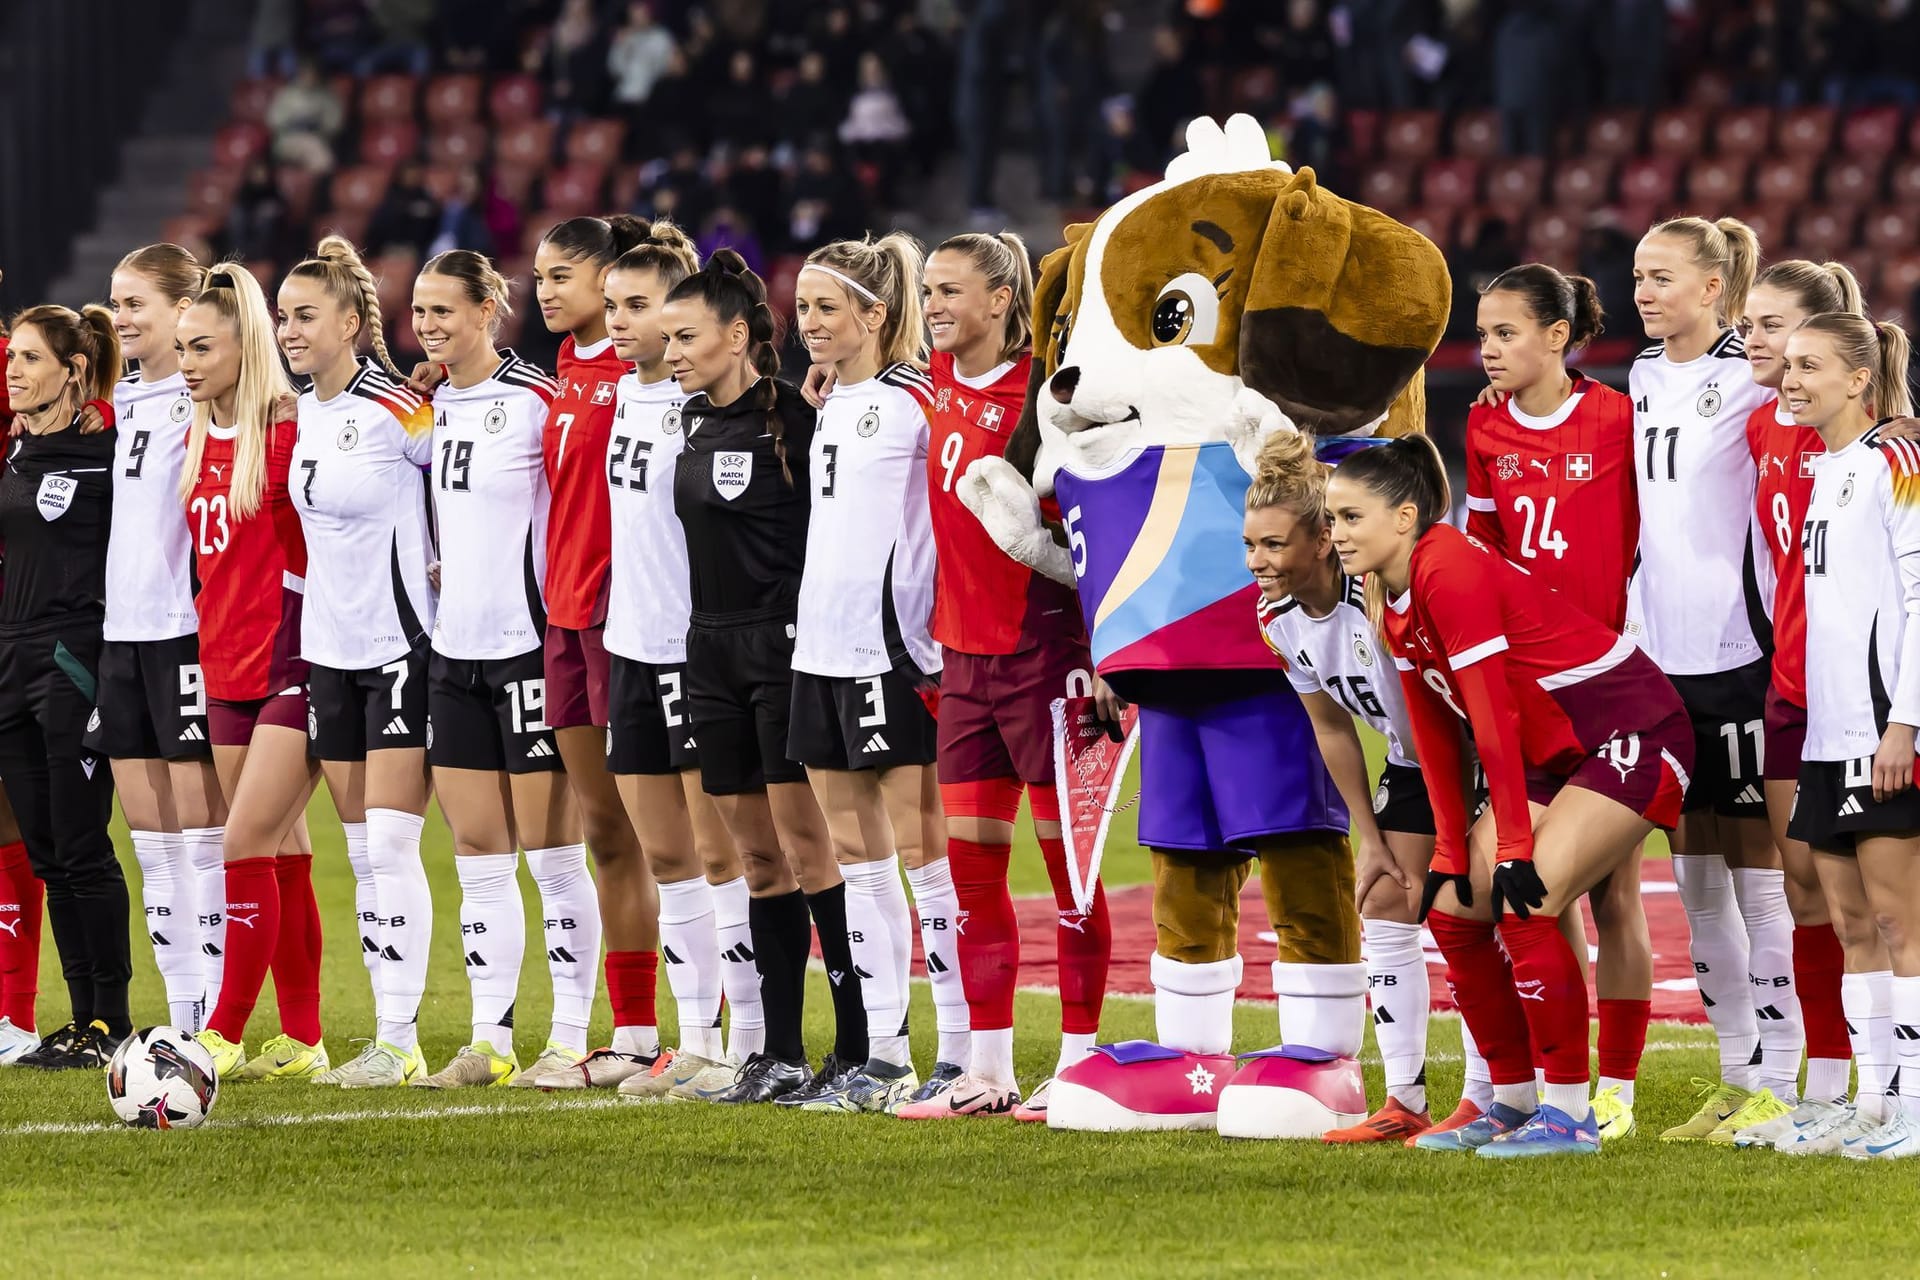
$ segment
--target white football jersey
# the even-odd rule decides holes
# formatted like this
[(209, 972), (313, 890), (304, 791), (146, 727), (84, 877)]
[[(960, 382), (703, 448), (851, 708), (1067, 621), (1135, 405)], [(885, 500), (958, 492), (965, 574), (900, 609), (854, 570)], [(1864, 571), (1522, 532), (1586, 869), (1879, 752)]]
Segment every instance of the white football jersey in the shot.
[(546, 529), (550, 500), (542, 453), (542, 439), (549, 408), (560, 388), (551, 376), (506, 351), (501, 363), (491, 376), (463, 389), (446, 382), (434, 391), (431, 483), (440, 551), (440, 597), (433, 629), (432, 649), (448, 658), (474, 660), (502, 659), (535, 649), (543, 644)]
[(1260, 623), (1268, 645), (1286, 661), (1288, 682), (1301, 694), (1324, 692), (1388, 741), (1387, 762), (1406, 767), (1417, 767), (1410, 753), (1412, 734), (1398, 674), (1390, 652), (1384, 649), (1366, 615), (1363, 579), (1342, 575), (1340, 599), (1326, 616), (1315, 619), (1292, 597), (1259, 604)]
[(198, 628), (192, 578), (192, 547), (178, 489), (193, 408), (183, 376), (178, 373), (148, 383), (135, 374), (119, 380), (113, 392), (116, 432), (113, 473), (113, 516), (106, 557), (104, 639), (129, 642), (165, 640), (193, 633)]
[(1813, 458), (1814, 486), (1802, 530), (1807, 622), (1806, 653), (1808, 727), (1803, 759), (1839, 763), (1873, 756), (1888, 722), (1920, 726), (1920, 604), (1920, 447), (1902, 440), (1876, 444), (1872, 430), (1842, 450)]
[(370, 670), (399, 660), (431, 632), (434, 606), (426, 572), (432, 557), (424, 474), (432, 450), (429, 410), (420, 398), (367, 359), (343, 393), (323, 402), (310, 390), (299, 396), (298, 429), (288, 483), (308, 549), (307, 591), (302, 617), (302, 655), (308, 662), (348, 672)]
[(1764, 576), (1769, 559), (1753, 514), (1758, 473), (1744, 431), (1748, 415), (1776, 393), (1754, 383), (1741, 340), (1729, 329), (1700, 358), (1678, 365), (1658, 345), (1644, 351), (1631, 366), (1629, 384), (1634, 405), (1640, 521), (1639, 562), (1629, 592), (1627, 632), (1668, 675), (1700, 675), (1737, 669), (1765, 658), (1771, 645)]
[(690, 612), (690, 583), (686, 538), (674, 506), (673, 482), (684, 440), (680, 410), (686, 399), (671, 377), (646, 385), (631, 371), (617, 383), (615, 412), (606, 461), (611, 517), (611, 559), (604, 641), (608, 651), (632, 660), (664, 665), (684, 663)]
[(821, 411), (811, 447), (812, 505), (797, 616), (793, 669), (830, 678), (881, 675), (904, 657), (925, 674), (941, 669), (940, 653), (928, 630), (934, 595), (935, 556), (927, 482), (932, 384), (922, 369), (899, 363), (866, 381), (834, 387)]

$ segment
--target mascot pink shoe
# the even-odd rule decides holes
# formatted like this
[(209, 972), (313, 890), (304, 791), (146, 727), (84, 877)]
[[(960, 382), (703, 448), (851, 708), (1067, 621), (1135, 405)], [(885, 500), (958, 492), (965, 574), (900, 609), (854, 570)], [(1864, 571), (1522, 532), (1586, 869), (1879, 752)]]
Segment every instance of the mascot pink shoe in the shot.
[(1047, 1124), (1053, 1129), (1105, 1132), (1136, 1132), (1170, 1130), (1212, 1130), (1223, 1089), (1237, 1071), (1232, 1055), (1189, 1053), (1141, 1040), (1100, 1046), (1053, 1081)]
[(1221, 1090), (1216, 1127), (1222, 1137), (1262, 1139), (1320, 1139), (1327, 1131), (1357, 1124), (1367, 1116), (1367, 1099), (1359, 1061), (1299, 1045), (1283, 1045), (1243, 1056), (1237, 1071)]

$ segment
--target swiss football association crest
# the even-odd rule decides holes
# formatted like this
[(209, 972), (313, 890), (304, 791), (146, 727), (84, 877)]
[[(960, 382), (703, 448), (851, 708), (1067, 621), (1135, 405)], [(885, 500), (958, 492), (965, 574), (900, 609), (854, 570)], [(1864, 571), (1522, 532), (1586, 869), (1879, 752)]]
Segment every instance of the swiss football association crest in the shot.
[(1502, 455), (1497, 459), (1497, 476), (1503, 480), (1513, 480), (1518, 478), (1523, 474), (1519, 454), (1515, 452)]
[(870, 410), (861, 416), (856, 425), (856, 433), (863, 438), (870, 438), (878, 431), (880, 423), (879, 416), (874, 410)]
[(743, 494), (748, 487), (752, 472), (753, 456), (749, 453), (730, 453), (715, 454), (712, 471), (712, 483), (715, 490), (724, 500), (733, 501)]
[(507, 416), (502, 406), (497, 404), (486, 414), (483, 422), (484, 428), (489, 434), (498, 434), (505, 428)]
[(169, 407), (169, 419), (176, 424), (184, 424), (192, 415), (192, 405), (190, 397), (182, 396), (175, 399)]
[(1721, 394), (1712, 386), (1702, 392), (1696, 403), (1697, 413), (1704, 418), (1710, 418), (1716, 416), (1720, 410), (1723, 402)]

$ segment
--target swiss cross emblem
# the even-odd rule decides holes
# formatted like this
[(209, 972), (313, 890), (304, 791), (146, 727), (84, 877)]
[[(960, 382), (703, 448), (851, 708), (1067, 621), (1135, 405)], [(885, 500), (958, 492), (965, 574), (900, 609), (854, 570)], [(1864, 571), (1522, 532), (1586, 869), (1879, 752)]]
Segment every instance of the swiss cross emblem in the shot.
[(1519, 456), (1517, 452), (1501, 455), (1497, 461), (1497, 476), (1503, 480), (1511, 480), (1519, 478), (1522, 472)]
[(1814, 472), (1814, 465), (1817, 454), (1813, 452), (1801, 452), (1799, 466), (1799, 478), (1813, 478)]
[(988, 404), (981, 409), (978, 420), (980, 426), (989, 430), (996, 430), (1003, 416), (1003, 410), (997, 404)]
[(615, 398), (615, 384), (607, 381), (598, 381), (590, 402), (596, 405), (604, 405), (613, 403)]
[(1591, 477), (1593, 472), (1592, 456), (1588, 454), (1568, 454), (1564, 468), (1564, 473), (1569, 480), (1584, 480)]

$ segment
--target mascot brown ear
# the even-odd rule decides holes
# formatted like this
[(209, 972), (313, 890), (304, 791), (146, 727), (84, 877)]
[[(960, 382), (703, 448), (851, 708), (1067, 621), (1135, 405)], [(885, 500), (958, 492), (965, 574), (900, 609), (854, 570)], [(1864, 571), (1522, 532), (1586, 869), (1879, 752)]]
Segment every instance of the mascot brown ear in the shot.
[(1065, 230), (1066, 244), (1043, 257), (1036, 280), (1032, 318), (1033, 356), (1027, 393), (1019, 419), (1009, 440), (1006, 456), (1010, 464), (1024, 477), (1031, 480), (1039, 446), (1036, 400), (1057, 365), (1059, 349), (1064, 345), (1064, 328), (1058, 318), (1067, 290), (1069, 270), (1074, 253), (1089, 232), (1092, 224), (1071, 224)]
[[(1319, 189), (1312, 169), (1301, 169), (1276, 197), (1256, 258), (1239, 331), (1239, 370), (1246, 384), (1270, 398), (1299, 425), (1329, 435), (1359, 430), (1387, 413), (1418, 376), (1443, 334), (1451, 300), (1451, 282), (1442, 254), (1427, 238), (1378, 212)], [(1424, 411), (1423, 391), (1408, 407)]]

